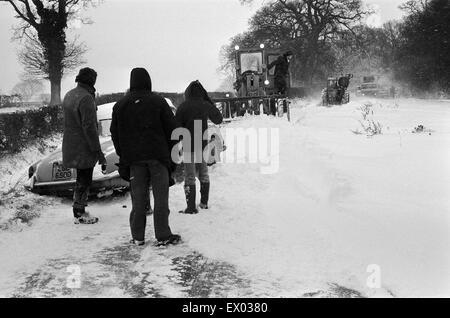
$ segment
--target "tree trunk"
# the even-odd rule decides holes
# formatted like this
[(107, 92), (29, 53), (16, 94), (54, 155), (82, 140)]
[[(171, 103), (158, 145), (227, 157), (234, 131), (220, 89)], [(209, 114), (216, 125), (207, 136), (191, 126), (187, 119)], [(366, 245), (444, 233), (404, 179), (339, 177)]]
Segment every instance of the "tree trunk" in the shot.
[(48, 76), (51, 86), (51, 98), (50, 105), (61, 105), (61, 84), (64, 68), (63, 61), (66, 47), (65, 42), (65, 31), (66, 21), (60, 22), (52, 15), (50, 14), (43, 23), (45, 23), (38, 32), (39, 39), (44, 49), (44, 54), (48, 64)]
[(51, 96), (50, 105), (60, 105), (61, 103), (61, 78), (52, 78), (51, 80), (50, 78), (51, 90)]
[(57, 105), (61, 104), (61, 84), (63, 73), (63, 66), (62, 62), (64, 57), (65, 45), (63, 38), (52, 38), (49, 43), (47, 53), (48, 51), (49, 78), (51, 85), (51, 98), (50, 105)]

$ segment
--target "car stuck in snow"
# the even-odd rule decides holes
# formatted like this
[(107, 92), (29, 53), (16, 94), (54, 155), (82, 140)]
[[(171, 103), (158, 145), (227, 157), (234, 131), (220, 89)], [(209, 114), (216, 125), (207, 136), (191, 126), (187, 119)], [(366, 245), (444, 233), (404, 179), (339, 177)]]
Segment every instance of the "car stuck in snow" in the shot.
[[(74, 188), (76, 180), (76, 169), (65, 168), (62, 163), (62, 150), (59, 148), (48, 156), (31, 165), (28, 172), (29, 181), (25, 188), (31, 191), (40, 194), (49, 194), (66, 195), (71, 194)], [(107, 162), (106, 169), (102, 170), (102, 167), (98, 165), (94, 168), (93, 177), (93, 182), (91, 188), (91, 193), (96, 194), (100, 194), (107, 191), (126, 189), (129, 184), (120, 177), (118, 171), (116, 164), (119, 160), (110, 136), (109, 128), (112, 118), (112, 109), (115, 103), (110, 103), (98, 106), (97, 114), (99, 134), (101, 147)]]

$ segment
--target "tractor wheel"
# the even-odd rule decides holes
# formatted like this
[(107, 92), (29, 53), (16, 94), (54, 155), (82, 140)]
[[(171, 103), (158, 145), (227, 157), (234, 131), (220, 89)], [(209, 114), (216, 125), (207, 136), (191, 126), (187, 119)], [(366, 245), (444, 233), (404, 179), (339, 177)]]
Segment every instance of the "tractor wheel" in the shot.
[(290, 123), (291, 118), (290, 109), (290, 104), (291, 103), (287, 102), (287, 107), (286, 105), (287, 109), (287, 118)]
[(284, 112), (283, 111), (283, 100), (277, 100), (277, 111), (278, 117), (282, 117)]
[(346, 104), (349, 103), (350, 99), (349, 93), (347, 92), (345, 92), (343, 99), (342, 104)]
[(336, 104), (336, 100), (335, 95), (329, 96), (331, 95), (327, 95), (327, 106), (334, 105)]
[(327, 90), (325, 87), (321, 92), (322, 106), (327, 106)]
[(324, 93), (322, 93), (322, 106), (328, 106), (328, 97), (326, 92)]

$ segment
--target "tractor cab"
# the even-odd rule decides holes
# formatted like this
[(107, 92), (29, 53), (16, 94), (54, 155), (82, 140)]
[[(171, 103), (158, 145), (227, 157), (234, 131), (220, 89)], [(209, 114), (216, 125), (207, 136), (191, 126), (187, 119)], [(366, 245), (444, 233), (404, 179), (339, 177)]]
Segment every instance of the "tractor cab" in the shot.
[(267, 50), (262, 43), (259, 48), (240, 49), (237, 45), (235, 49), (236, 81), (234, 86), (237, 92), (237, 96), (242, 97), (250, 97), (271, 95), (275, 93), (274, 80), (274, 75), (275, 67), (268, 71), (267, 66), (279, 57), (283, 53), (278, 50)]
[(335, 89), (338, 88), (338, 79), (335, 77), (331, 77), (327, 79), (327, 88), (331, 89)]
[(259, 51), (254, 51), (238, 52), (238, 57), (236, 69), (236, 78), (238, 79), (236, 87), (239, 97), (256, 96), (264, 95), (264, 85), (265, 77), (263, 65), (264, 64), (263, 53), (260, 49)]

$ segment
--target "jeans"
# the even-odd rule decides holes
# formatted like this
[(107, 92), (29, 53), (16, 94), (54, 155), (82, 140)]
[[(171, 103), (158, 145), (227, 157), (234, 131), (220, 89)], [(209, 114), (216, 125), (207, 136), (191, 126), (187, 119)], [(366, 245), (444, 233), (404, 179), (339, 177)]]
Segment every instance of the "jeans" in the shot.
[(73, 198), (73, 211), (74, 217), (78, 217), (85, 212), (85, 208), (87, 205), (88, 197), (89, 193), (89, 189), (92, 183), (93, 169), (95, 168), (89, 168), (87, 169), (77, 169), (77, 176), (76, 181)]
[(132, 238), (135, 240), (144, 241), (145, 237), (146, 219), (146, 212), (149, 199), (149, 185), (151, 183), (154, 200), (154, 211), (153, 215), (155, 236), (157, 240), (162, 240), (166, 239), (172, 234), (169, 225), (169, 209), (168, 205), (169, 189), (169, 173), (167, 167), (156, 160), (149, 160), (131, 164), (130, 169), (130, 185), (132, 205), (132, 210), (129, 217)]
[(192, 154), (190, 154), (191, 159), (191, 163), (184, 163), (185, 173), (185, 185), (195, 185), (196, 175), (199, 179), (201, 183), (208, 183), (210, 182), (207, 163), (202, 158), (202, 162), (197, 163), (193, 162), (195, 157), (193, 152)]

